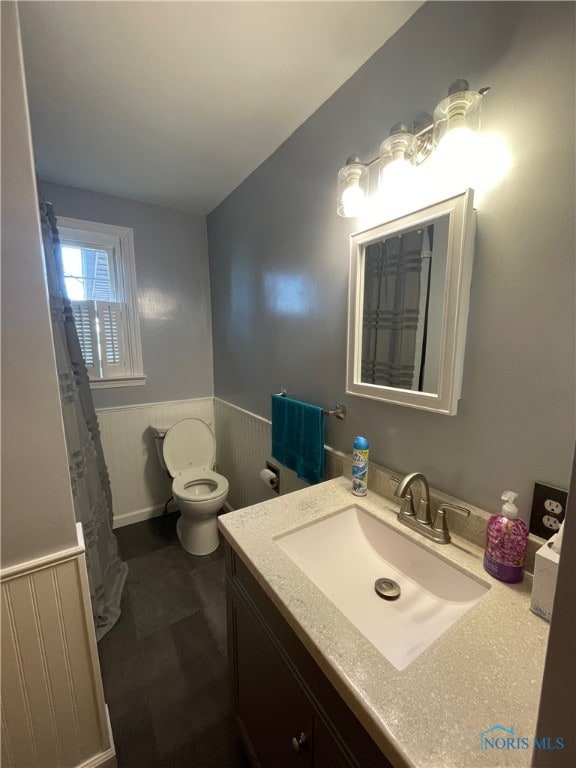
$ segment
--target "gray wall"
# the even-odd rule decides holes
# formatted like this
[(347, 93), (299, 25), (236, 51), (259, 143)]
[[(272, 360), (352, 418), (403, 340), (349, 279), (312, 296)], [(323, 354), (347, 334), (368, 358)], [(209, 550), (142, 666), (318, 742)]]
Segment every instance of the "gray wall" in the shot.
[(46, 285), (32, 150), (16, 9), (15, 3), (1, 3), (2, 48), (2, 110), (2, 316), (2, 448), (1, 459), (2, 481), (2, 547), (1, 560), (3, 568), (74, 546), (77, 541), (63, 426)]
[[(349, 406), (347, 422), (327, 421), (327, 443), (349, 452), (355, 433), (365, 434), (371, 441), (373, 461), (400, 471), (423, 470), (434, 486), (488, 509), (498, 509), (504, 488), (518, 490), (524, 516), (528, 515), (535, 479), (567, 487), (574, 439), (574, 124), (574, 5), (570, 3), (427, 3), (326, 103), (208, 217), (213, 322), (215, 395), (268, 418), (270, 393), (285, 387), (293, 396), (330, 407), (342, 400)], [(473, 87), (493, 86), (484, 103), (484, 127), (501, 133), (513, 150), (515, 165), (504, 183), (487, 195), (478, 211), (476, 251), (462, 397), (457, 416), (447, 417), (344, 395), (348, 266), (348, 237), (357, 224), (337, 217), (335, 210), (336, 171), (352, 151), (371, 159), (392, 123), (411, 120), (420, 110), (431, 112), (455, 77), (467, 77)]]
[(144, 386), (93, 390), (96, 408), (168, 401), (213, 395), (209, 274), (207, 252), (205, 218), (120, 198), (42, 182), (41, 187), (47, 200), (53, 203), (56, 215), (133, 228), (143, 364), (147, 380)]

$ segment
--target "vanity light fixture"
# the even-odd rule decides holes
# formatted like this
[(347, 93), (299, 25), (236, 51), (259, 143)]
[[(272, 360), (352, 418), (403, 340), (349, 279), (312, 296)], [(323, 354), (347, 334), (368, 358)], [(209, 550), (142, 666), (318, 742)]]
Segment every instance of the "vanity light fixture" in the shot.
[(350, 156), (338, 174), (338, 195), (337, 214), (344, 217), (357, 217), (363, 212), (368, 196), (369, 168), (378, 162), (378, 188), (380, 194), (393, 193), (410, 183), (413, 170), (436, 152), (440, 155), (453, 158), (455, 152), (460, 160), (463, 152), (468, 154), (474, 151), (471, 138), (479, 128), (482, 96), (488, 91), (488, 87), (472, 92), (466, 79), (458, 79), (450, 85), (447, 97), (436, 106), (433, 119), (428, 115), (424, 115), (424, 124), (422, 128), (422, 116), (411, 127), (399, 122), (390, 129), (390, 135), (381, 143), (379, 156), (363, 164), (357, 155)]

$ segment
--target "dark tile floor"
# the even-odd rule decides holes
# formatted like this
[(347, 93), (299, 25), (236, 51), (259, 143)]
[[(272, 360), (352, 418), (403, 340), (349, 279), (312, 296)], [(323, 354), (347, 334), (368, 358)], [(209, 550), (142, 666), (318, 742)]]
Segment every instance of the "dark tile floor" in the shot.
[(190, 555), (181, 548), (174, 530), (178, 512), (116, 530), (121, 557), (127, 562), (129, 570), (121, 605), (122, 614), (116, 625), (98, 644), (106, 700), (109, 708), (119, 768), (248, 768), (249, 764), (238, 741), (230, 713), (226, 650), (226, 622), (223, 548), (203, 558)]

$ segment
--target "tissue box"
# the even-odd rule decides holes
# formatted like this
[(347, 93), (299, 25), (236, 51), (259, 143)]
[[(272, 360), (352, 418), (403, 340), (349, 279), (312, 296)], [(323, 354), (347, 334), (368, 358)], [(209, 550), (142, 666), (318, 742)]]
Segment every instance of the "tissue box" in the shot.
[(552, 550), (552, 546), (558, 534), (554, 534), (536, 553), (531, 602), (531, 610), (548, 622), (551, 618), (557, 577), (559, 558), (559, 553)]

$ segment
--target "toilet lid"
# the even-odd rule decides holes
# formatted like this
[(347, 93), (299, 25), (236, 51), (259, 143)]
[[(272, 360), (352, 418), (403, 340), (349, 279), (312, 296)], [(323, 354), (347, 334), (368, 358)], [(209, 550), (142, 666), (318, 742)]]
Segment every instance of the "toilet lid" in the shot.
[(170, 475), (174, 477), (180, 472), (189, 467), (204, 467), (212, 470), (215, 458), (215, 438), (209, 426), (198, 418), (187, 418), (177, 422), (167, 431), (163, 445), (163, 456)]

